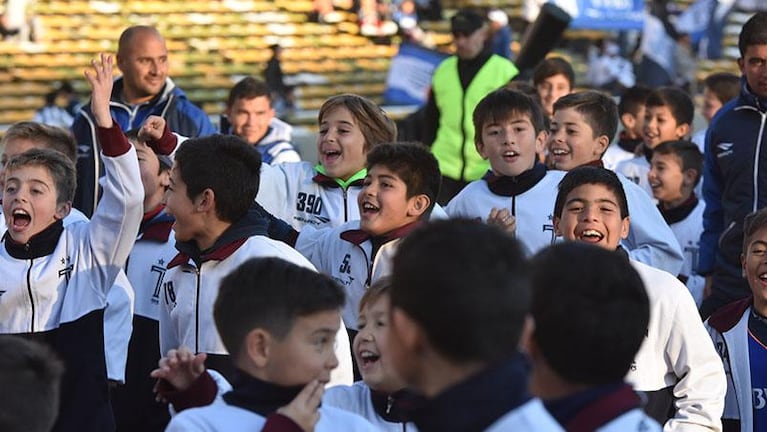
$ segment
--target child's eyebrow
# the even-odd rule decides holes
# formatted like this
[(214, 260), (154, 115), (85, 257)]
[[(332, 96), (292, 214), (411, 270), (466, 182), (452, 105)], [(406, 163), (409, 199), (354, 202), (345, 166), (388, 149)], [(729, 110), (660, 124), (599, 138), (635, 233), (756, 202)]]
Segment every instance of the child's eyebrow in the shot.
[(389, 174), (381, 174), (377, 176), (377, 177), (381, 179), (396, 180), (397, 180), (397, 177), (394, 176)]
[(311, 333), (313, 334), (311, 335), (317, 335), (330, 334), (334, 335), (338, 332), (338, 328), (332, 329), (334, 328), (320, 328)]
[(750, 247), (757, 246), (767, 246), (767, 242), (760, 240), (753, 240), (749, 246)]

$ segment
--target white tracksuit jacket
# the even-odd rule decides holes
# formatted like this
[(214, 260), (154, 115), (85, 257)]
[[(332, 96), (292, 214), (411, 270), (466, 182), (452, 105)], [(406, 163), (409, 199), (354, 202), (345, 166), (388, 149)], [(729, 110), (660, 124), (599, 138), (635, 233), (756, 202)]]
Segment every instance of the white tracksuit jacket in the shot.
[(720, 431), (726, 385), (726, 381), (722, 364), (701, 321), (695, 304), (688, 290), (675, 276), (631, 259), (632, 265), (643, 281), (650, 301), (650, 319), (646, 337), (639, 350), (626, 379), (638, 391), (646, 392), (651, 399), (654, 393), (672, 388), (677, 414), (666, 422), (663, 430), (688, 431)]

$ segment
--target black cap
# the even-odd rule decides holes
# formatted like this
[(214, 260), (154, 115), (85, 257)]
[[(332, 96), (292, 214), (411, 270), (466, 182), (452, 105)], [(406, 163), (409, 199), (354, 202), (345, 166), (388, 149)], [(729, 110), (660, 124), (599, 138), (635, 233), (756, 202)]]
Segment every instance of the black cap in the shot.
[(451, 33), (458, 33), (468, 35), (473, 33), (482, 27), (486, 20), (479, 14), (469, 9), (460, 9), (451, 19)]

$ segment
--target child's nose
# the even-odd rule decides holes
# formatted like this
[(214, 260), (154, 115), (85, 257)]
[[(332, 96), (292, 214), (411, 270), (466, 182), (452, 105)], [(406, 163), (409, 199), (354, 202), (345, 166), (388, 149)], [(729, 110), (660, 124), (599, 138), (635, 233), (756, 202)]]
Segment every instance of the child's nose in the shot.
[(326, 367), (328, 370), (332, 370), (336, 368), (339, 364), (339, 362), (336, 356), (335, 351), (336, 350), (331, 350), (331, 352), (328, 358), (326, 363)]

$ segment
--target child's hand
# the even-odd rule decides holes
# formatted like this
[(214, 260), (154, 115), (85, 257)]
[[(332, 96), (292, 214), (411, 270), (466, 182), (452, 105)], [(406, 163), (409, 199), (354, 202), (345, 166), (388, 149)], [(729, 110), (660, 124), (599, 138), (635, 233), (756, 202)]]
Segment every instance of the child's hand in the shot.
[(151, 115), (145, 121), (138, 132), (138, 140), (142, 142), (157, 141), (162, 138), (166, 123), (165, 119), (159, 116)]
[(113, 86), (113, 56), (101, 53), (99, 61), (95, 59), (91, 61), (92, 69), (84, 72), (85, 77), (92, 87), (91, 108), (98, 126), (106, 128), (111, 128), (113, 124), (109, 104)]
[(187, 348), (182, 346), (176, 350), (172, 349), (168, 351), (167, 355), (158, 362), (158, 369), (153, 370), (150, 374), (151, 377), (168, 381), (176, 389), (180, 391), (187, 390), (201, 374), (205, 372), (205, 368), (204, 364), (206, 357), (205, 353), (194, 354)]
[(503, 209), (493, 208), (490, 213), (487, 219), (488, 224), (497, 226), (510, 234), (515, 235), (516, 227), (516, 221), (515, 216), (511, 215), (510, 211), (507, 209)]
[(318, 409), (321, 399), (324, 393), (324, 385), (317, 380), (314, 380), (308, 384), (302, 390), (289, 404), (278, 409), (277, 413), (281, 414), (289, 418), (299, 425), (305, 432), (313, 432), (314, 428), (320, 417)]

